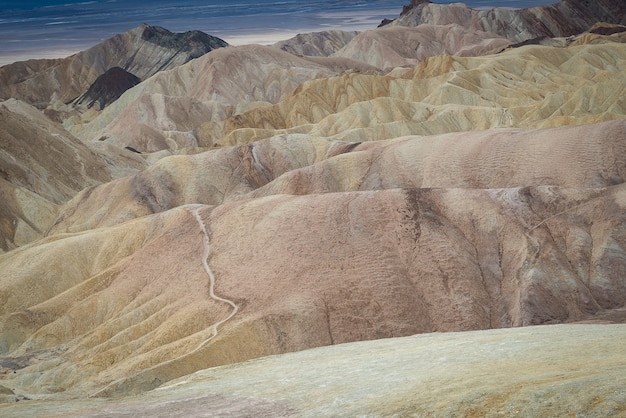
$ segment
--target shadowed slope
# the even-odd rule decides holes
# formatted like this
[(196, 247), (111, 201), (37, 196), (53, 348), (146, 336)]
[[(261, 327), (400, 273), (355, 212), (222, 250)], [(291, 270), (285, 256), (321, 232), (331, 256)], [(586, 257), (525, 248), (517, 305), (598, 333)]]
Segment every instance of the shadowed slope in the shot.
[(79, 106), (84, 106), (89, 109), (95, 105), (97, 110), (100, 110), (116, 100), (127, 90), (140, 83), (139, 78), (119, 67), (113, 67), (97, 78), (87, 91), (77, 99), (75, 103)]
[(50, 121), (40, 112), (26, 104), (12, 100), (0, 103), (0, 253), (42, 237), (43, 233), (51, 226), (57, 215), (57, 205), (65, 202), (82, 190), (90, 186), (103, 183), (112, 179), (109, 171), (99, 158), (84, 145), (61, 127)]

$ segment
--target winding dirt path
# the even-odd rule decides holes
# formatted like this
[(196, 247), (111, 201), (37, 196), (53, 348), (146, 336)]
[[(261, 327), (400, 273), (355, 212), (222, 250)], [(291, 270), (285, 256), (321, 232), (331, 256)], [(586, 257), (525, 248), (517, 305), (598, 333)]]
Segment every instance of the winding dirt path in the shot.
[[(103, 388), (89, 395), (89, 397), (106, 397), (122, 393), (128, 393), (129, 387), (131, 392), (134, 390), (144, 391), (153, 389), (158, 386), (164, 381), (168, 381), (183, 375), (172, 372), (172, 365), (183, 362), (202, 349), (218, 335), (218, 327), (228, 321), (238, 312), (239, 308), (233, 301), (217, 296), (214, 291), (215, 283), (215, 276), (208, 264), (208, 260), (210, 253), (210, 242), (209, 235), (199, 213), (201, 207), (187, 208), (199, 224), (203, 237), (204, 249), (202, 263), (205, 271), (209, 278), (209, 296), (215, 301), (228, 304), (232, 307), (231, 313), (225, 318), (211, 325), (210, 327), (212, 331), (211, 335), (203, 341), (192, 351), (175, 358), (168, 360), (143, 370), (132, 376), (122, 378), (110, 383)], [(175, 366), (173, 370), (178, 370)]]
[(208, 260), (210, 253), (210, 242), (208, 233), (199, 213), (200, 208), (194, 208), (192, 213), (199, 225), (203, 235), (204, 251), (202, 261), (205, 271), (209, 277), (209, 296), (216, 301), (228, 304), (233, 308), (230, 314), (225, 318), (215, 323), (211, 326), (212, 330), (212, 337), (204, 341), (196, 350), (202, 347), (211, 339), (217, 336), (219, 326), (226, 322), (230, 319), (238, 312), (239, 308), (233, 301), (217, 296), (214, 291), (215, 283), (215, 276), (208, 264)]

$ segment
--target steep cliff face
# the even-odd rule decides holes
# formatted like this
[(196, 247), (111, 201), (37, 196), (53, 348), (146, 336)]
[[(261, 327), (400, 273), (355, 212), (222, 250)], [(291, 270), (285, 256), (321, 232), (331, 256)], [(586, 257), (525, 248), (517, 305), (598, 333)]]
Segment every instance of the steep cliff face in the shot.
[(422, 1), (412, 2), (411, 6), (406, 8), (399, 18), (389, 24), (391, 25), (408, 26), (417, 26), (423, 24), (431, 24), (440, 25), (455, 24), (468, 29), (478, 30), (496, 33), (514, 42), (520, 42), (539, 37), (562, 37), (574, 35), (589, 30), (596, 22), (605, 22), (617, 24), (626, 24), (626, 5), (623, 1), (603, 0), (594, 1), (582, 0), (563, 0), (556, 4), (517, 10), (495, 8), (490, 10), (473, 10), (462, 4), (441, 5)]
[(52, 60), (34, 60), (15, 63), (0, 67), (0, 99), (16, 98), (42, 109), (54, 104), (60, 104), (70, 102), (85, 92), (97, 78), (111, 68), (120, 67), (143, 80), (160, 71), (173, 68), (217, 48), (227, 46), (226, 42), (198, 31), (176, 34), (170, 32), (162, 28), (142, 25), (123, 34), (117, 35), (87, 50), (64, 59)]

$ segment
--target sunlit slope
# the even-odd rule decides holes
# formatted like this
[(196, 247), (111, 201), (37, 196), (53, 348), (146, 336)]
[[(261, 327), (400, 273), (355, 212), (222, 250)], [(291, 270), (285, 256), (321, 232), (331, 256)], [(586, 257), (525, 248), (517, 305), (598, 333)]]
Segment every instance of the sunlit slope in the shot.
[(619, 416), (625, 414), (626, 396), (624, 389), (626, 372), (621, 344), (626, 335), (624, 325), (577, 325), (435, 334), (353, 343), (315, 349), (205, 370), (175, 381), (153, 392), (134, 398), (18, 402), (0, 406), (0, 412), (7, 416), (33, 416), (96, 417), (111, 415), (150, 417), (156, 414), (194, 416), (209, 413), (222, 416), (334, 417), (340, 412), (346, 415), (438, 415), (523, 416), (554, 415)]

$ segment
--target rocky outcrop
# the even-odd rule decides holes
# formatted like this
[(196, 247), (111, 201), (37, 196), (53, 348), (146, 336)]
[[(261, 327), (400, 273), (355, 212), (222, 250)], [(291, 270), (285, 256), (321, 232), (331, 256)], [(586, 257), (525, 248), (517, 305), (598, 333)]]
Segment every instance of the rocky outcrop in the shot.
[(95, 80), (109, 69), (117, 66), (144, 80), (160, 71), (173, 68), (210, 51), (228, 45), (222, 40), (197, 31), (180, 34), (172, 33), (162, 28), (149, 26), (144, 24), (123, 34), (117, 35), (87, 50), (64, 59), (48, 60), (33, 60), (15, 63), (0, 67), (0, 99), (16, 98), (42, 109), (54, 104), (58, 105), (72, 101), (84, 93)]
[(127, 71), (119, 67), (113, 67), (97, 78), (85, 93), (78, 98), (74, 103), (78, 106), (84, 106), (87, 108), (97, 107), (97, 110), (101, 110), (108, 105), (116, 100), (127, 90), (140, 83), (140, 79)]
[(585, 0), (563, 0), (556, 4), (515, 10), (496, 8), (488, 10), (474, 10), (461, 3), (443, 5), (420, 1), (414, 2), (404, 10), (400, 17), (389, 25), (410, 26), (417, 26), (424, 24), (444, 25), (455, 24), (467, 29), (492, 32), (504, 37), (514, 42), (520, 42), (540, 37), (564, 37), (578, 34), (587, 31), (597, 22), (604, 22), (616, 24), (626, 24), (626, 6), (624, 2), (608, 0), (589, 1)]

